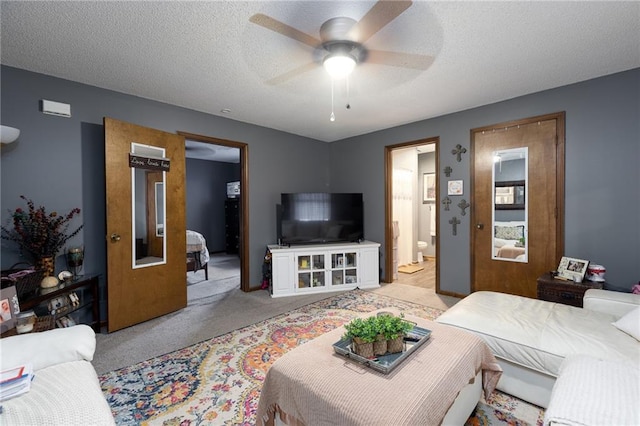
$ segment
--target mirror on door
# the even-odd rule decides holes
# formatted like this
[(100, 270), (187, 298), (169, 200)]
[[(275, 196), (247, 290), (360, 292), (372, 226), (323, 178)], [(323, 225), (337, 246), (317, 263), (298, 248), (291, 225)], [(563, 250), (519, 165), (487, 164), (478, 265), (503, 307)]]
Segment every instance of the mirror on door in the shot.
[(155, 182), (155, 217), (156, 237), (163, 237), (164, 233), (164, 182)]
[[(165, 172), (142, 167), (132, 167), (132, 233), (134, 237), (132, 242), (133, 268), (147, 267), (166, 263), (165, 219), (166, 215), (165, 190)], [(131, 143), (131, 153), (142, 158), (162, 160), (165, 155), (165, 149), (137, 143)]]
[(528, 243), (527, 239), (528, 229), (527, 183), (528, 175), (528, 147), (493, 151), (494, 164), (492, 180), (494, 191), (492, 203), (492, 227), (493, 231), (492, 244), (492, 258), (496, 260), (528, 263)]

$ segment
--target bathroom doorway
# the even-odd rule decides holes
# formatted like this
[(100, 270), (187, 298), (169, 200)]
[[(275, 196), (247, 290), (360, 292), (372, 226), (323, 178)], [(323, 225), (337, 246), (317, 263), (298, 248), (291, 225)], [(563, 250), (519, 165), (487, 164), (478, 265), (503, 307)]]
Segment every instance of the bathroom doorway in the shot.
[(438, 191), (437, 173), (438, 167), (438, 138), (431, 138), (385, 147), (385, 178), (386, 184), (385, 207), (385, 282), (393, 282), (439, 290), (438, 257), (438, 219), (437, 215)]

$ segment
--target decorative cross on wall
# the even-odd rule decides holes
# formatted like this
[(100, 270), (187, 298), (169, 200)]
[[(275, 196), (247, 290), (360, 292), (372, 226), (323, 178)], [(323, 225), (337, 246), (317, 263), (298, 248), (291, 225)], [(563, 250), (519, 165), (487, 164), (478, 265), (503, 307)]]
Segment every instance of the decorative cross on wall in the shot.
[(466, 215), (466, 211), (464, 210), (470, 206), (469, 202), (468, 204), (465, 199), (462, 199), (460, 203), (458, 203), (458, 206), (461, 210), (461, 215), (464, 216)]
[(452, 170), (453, 169), (449, 166), (447, 166), (446, 168), (445, 166), (444, 172), (446, 176), (446, 177), (450, 177)]
[(456, 155), (456, 158), (457, 162), (461, 162), (461, 155), (467, 152), (466, 148), (463, 147), (459, 144), (457, 144), (456, 147), (452, 152), (453, 155)]
[(457, 225), (461, 223), (461, 221), (457, 219), (458, 218), (454, 216), (453, 218), (449, 220), (449, 222), (452, 226), (452, 232), (453, 236), (456, 236), (457, 234)]
[(444, 205), (444, 209), (445, 211), (449, 211), (451, 209), (449, 208), (452, 201), (451, 200), (447, 195), (443, 200), (442, 203)]

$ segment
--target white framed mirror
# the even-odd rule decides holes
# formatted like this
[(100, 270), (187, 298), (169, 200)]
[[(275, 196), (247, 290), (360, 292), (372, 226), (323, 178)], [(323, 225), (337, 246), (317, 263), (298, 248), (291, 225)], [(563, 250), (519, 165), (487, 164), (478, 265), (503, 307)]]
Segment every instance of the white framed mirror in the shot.
[[(165, 186), (166, 172), (142, 167), (131, 167), (132, 195), (132, 259), (132, 265), (133, 269), (166, 264), (166, 242), (165, 233), (166, 205)], [(162, 160), (165, 155), (165, 149), (153, 146), (131, 142), (131, 154), (139, 157)]]
[(527, 189), (528, 177), (528, 147), (493, 151), (494, 164), (492, 176), (493, 195), (492, 204), (492, 259), (502, 261), (519, 262), (528, 263), (528, 193)]

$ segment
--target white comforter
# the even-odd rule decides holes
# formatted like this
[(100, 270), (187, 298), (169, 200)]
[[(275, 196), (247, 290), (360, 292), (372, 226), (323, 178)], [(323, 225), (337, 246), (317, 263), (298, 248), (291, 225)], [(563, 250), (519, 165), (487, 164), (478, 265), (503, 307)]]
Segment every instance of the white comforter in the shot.
[(468, 296), (440, 316), (437, 322), (453, 325), (481, 335), (496, 356), (526, 367), (557, 377), (561, 364), (565, 357), (575, 354), (590, 354), (598, 358), (637, 362), (640, 355), (640, 343), (630, 336), (615, 328), (612, 324), (617, 318), (613, 315), (565, 305), (501, 293), (479, 291)]
[(550, 403), (545, 413), (544, 425), (568, 425), (572, 426), (597, 425), (639, 425), (640, 421), (640, 369), (637, 363), (617, 362), (604, 360), (584, 355), (566, 357), (561, 368), (561, 373), (554, 386)]
[(208, 250), (206, 245), (206, 241), (202, 234), (191, 230), (186, 230), (186, 238), (187, 252), (200, 252), (200, 261), (202, 265), (206, 264), (210, 258)]

